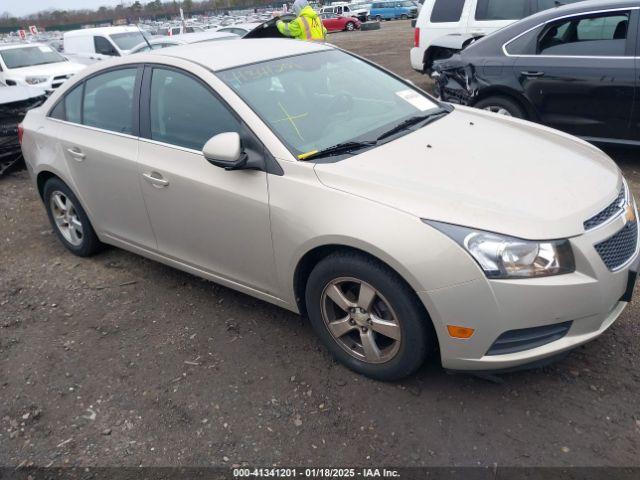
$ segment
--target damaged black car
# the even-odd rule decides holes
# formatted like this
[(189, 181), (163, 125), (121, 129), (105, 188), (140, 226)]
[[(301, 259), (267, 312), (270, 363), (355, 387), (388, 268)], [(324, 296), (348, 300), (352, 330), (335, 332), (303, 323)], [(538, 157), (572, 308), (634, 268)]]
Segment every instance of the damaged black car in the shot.
[(18, 135), (18, 126), (29, 109), (34, 108), (42, 104), (46, 98), (45, 91), (34, 87), (13, 86), (9, 87), (0, 81), (0, 176), (21, 168), (24, 166)]
[(475, 107), (544, 124), (596, 143), (609, 143), (640, 145), (640, 85), (637, 81), (640, 70), (636, 57), (640, 54), (640, 36), (638, 32), (640, 20), (640, 1), (621, 0), (577, 3), (542, 12), (520, 21), (477, 41), (449, 59), (435, 61), (432, 76), (435, 82), (435, 95), (445, 101)]

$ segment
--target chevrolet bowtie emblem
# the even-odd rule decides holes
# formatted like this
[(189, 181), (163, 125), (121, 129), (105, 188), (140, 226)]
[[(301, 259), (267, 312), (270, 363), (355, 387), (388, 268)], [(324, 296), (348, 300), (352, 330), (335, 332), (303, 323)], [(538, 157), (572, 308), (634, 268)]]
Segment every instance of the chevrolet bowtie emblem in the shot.
[(636, 221), (636, 216), (635, 211), (632, 205), (631, 206), (630, 204), (626, 206), (625, 213), (625, 223), (633, 222)]

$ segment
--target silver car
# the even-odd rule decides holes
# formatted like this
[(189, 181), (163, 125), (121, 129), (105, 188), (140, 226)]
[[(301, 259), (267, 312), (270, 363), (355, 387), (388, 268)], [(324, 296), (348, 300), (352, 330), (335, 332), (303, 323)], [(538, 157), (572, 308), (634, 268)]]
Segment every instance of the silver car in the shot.
[(43, 106), (29, 112), (24, 121), (22, 149), (32, 177), (60, 241), (75, 255), (89, 256), (107, 243), (143, 255), (307, 316), (323, 343), (338, 360), (359, 373), (383, 380), (399, 379), (416, 371), (430, 352), (438, 352), (445, 369), (478, 371), (510, 369), (547, 361), (602, 334), (624, 310), (633, 290), (638, 253), (636, 205), (619, 169), (603, 152), (588, 143), (552, 129), (482, 111), (440, 103), (411, 84), (369, 62), (331, 46), (279, 39), (258, 39), (174, 47), (130, 56), (93, 66), (63, 85)]

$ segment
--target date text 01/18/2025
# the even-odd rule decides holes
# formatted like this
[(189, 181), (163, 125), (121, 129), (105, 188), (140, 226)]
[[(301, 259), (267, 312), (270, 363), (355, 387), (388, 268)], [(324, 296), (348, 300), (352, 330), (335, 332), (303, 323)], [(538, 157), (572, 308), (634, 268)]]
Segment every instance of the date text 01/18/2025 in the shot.
[(248, 478), (253, 477), (276, 478), (294, 478), (298, 477), (303, 478), (319, 479), (324, 478), (396, 478), (400, 476), (398, 470), (383, 468), (287, 468), (283, 467), (263, 468), (253, 468), (246, 467), (242, 468), (233, 468), (233, 478)]

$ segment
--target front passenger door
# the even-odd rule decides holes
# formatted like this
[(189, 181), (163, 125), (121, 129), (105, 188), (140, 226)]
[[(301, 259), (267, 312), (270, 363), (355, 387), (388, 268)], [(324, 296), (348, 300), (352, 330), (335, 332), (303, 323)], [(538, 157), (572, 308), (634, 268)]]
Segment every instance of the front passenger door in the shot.
[(262, 146), (208, 86), (187, 72), (167, 67), (145, 67), (141, 119), (142, 138), (140, 142), (139, 159), (141, 167), (139, 178), (152, 226), (157, 238), (159, 253), (189, 266), (264, 292), (273, 291), (274, 266), (270, 227), (267, 176), (266, 171), (252, 170), (227, 171), (209, 163), (202, 154), (202, 147), (214, 135), (225, 132), (239, 132), (249, 157), (262, 155)]

